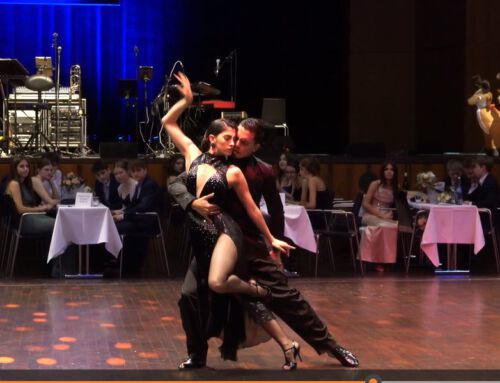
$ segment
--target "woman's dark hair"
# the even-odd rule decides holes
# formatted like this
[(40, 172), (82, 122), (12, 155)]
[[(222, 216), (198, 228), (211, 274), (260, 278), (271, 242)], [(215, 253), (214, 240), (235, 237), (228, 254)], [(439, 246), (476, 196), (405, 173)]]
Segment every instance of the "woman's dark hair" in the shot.
[[(21, 182), (17, 169), (18, 165), (23, 161), (26, 161), (31, 172), (31, 166), (30, 162), (28, 158), (21, 155), (19, 156), (14, 156), (11, 163), (11, 168), (10, 172), (11, 180), (17, 181), (21, 188), (21, 184), (24, 184), (32, 195), (35, 199), (35, 195), (30, 174)], [(24, 204), (28, 203), (24, 200), (24, 196), (21, 190), (21, 195), (23, 203)]]
[(122, 168), (128, 172), (129, 170), (129, 162), (127, 160), (123, 159), (122, 159), (115, 162), (114, 167)]
[(395, 192), (398, 188), (398, 170), (395, 162), (390, 160), (387, 160), (382, 163), (380, 170), (379, 177), (381, 184), (386, 185), (387, 185), (384, 175), (384, 172), (388, 165), (392, 165), (394, 171), (394, 175), (392, 181), (392, 187)]
[(201, 143), (201, 149), (203, 152), (208, 151), (210, 146), (210, 142), (208, 138), (210, 134), (211, 135), (217, 136), (227, 128), (237, 129), (237, 124), (233, 121), (228, 119), (217, 119), (212, 121), (209, 126), (205, 132), (204, 136)]
[(46, 166), (53, 166), (53, 163), (49, 158), (43, 157), (38, 161), (37, 165), (37, 169), (41, 169)]
[(179, 153), (175, 153), (177, 154), (173, 154), (169, 159), (168, 166), (168, 175), (174, 175), (176, 176), (180, 174), (175, 170), (175, 164), (179, 159), (183, 159), (184, 161), (184, 157)]
[(60, 154), (57, 152), (47, 152), (42, 155), (42, 158), (46, 158), (52, 162), (52, 164), (58, 166), (60, 162)]
[(318, 160), (314, 157), (305, 157), (300, 160), (300, 167), (304, 167), (308, 172), (315, 176), (318, 176), (320, 172), (320, 164)]

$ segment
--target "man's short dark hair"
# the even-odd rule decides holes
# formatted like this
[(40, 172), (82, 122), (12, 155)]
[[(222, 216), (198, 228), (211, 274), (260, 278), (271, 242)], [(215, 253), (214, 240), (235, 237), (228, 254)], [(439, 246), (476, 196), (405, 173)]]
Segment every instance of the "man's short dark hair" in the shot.
[(107, 169), (107, 166), (101, 161), (96, 161), (92, 166), (92, 171), (95, 175), (96, 174), (103, 170)]
[(480, 166), (485, 166), (488, 172), (491, 172), (493, 167), (494, 162), (492, 157), (486, 156), (478, 156), (471, 162)]
[(132, 161), (129, 168), (130, 170), (137, 169), (142, 169), (147, 170), (147, 166), (145, 161), (141, 159), (137, 159), (137, 160)]
[(254, 134), (254, 140), (256, 144), (261, 144), (264, 140), (264, 124), (262, 120), (254, 118), (248, 118), (241, 121), (240, 126), (241, 126), (247, 130), (248, 130)]

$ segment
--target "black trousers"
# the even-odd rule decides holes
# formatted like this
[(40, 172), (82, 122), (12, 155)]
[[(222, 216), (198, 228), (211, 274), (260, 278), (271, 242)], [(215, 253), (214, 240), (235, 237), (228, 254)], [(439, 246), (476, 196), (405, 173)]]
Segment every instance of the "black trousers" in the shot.
[[(314, 310), (297, 289), (290, 287), (286, 277), (269, 257), (266, 246), (262, 242), (245, 236), (243, 246), (246, 252), (242, 255), (247, 262), (247, 272), (260, 283), (270, 288), (272, 293), (272, 300), (268, 305), (269, 309), (282, 319), (285, 323), (320, 354), (332, 349), (336, 345), (336, 341), (328, 331), (326, 324), (322, 321)], [(188, 355), (205, 361), (208, 347), (205, 331), (204, 318), (207, 318), (207, 299), (208, 287), (206, 275), (200, 275), (197, 265), (196, 259), (193, 258), (185, 277), (182, 287), (179, 303), (181, 317), (184, 330), (186, 334)]]

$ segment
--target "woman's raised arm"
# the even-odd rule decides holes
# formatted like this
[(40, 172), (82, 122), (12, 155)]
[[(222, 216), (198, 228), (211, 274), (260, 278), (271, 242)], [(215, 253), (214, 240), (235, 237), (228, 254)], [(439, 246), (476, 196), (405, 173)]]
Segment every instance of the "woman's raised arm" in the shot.
[(193, 98), (190, 82), (187, 76), (184, 73), (180, 72), (174, 75), (179, 82), (179, 83), (176, 87), (183, 97), (173, 105), (167, 113), (162, 119), (162, 124), (172, 140), (181, 153), (185, 157), (186, 165), (186, 169), (189, 169), (192, 161), (201, 154), (200, 149), (194, 144), (190, 138), (186, 136), (179, 126), (177, 121), (181, 115), (189, 106), (192, 102)]

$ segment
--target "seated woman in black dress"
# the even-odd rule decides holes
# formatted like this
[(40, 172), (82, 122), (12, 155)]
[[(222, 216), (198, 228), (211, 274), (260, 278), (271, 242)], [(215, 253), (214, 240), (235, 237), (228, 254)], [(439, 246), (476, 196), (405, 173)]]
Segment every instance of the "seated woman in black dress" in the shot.
[(300, 203), (307, 209), (331, 209), (333, 202), (332, 196), (328, 190), (324, 181), (320, 176), (320, 163), (315, 157), (305, 157), (299, 162), (300, 176), (303, 178), (301, 198)]
[[(32, 180), (30, 174), (30, 164), (27, 158), (21, 156), (17, 156), (12, 159), (10, 179), (6, 187), (5, 194), (9, 195), (13, 201), (18, 214), (33, 212), (47, 212), (53, 208), (55, 204), (49, 203), (40, 203), (41, 199), (35, 192), (32, 185)], [(31, 234), (50, 235), (54, 227), (55, 219), (44, 214), (38, 215), (29, 215), (23, 219), (23, 234)]]

